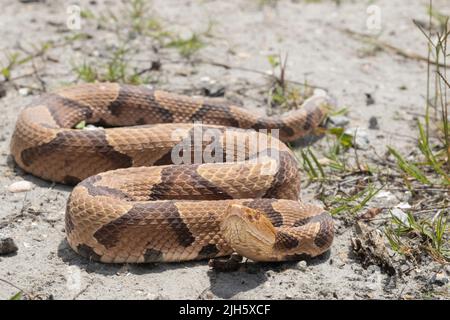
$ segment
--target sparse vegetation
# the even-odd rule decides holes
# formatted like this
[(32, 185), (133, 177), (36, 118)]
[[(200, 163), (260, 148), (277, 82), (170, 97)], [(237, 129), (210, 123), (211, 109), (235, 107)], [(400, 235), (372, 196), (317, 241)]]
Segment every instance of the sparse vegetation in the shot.
[(398, 252), (416, 260), (421, 260), (420, 254), (424, 250), (437, 260), (444, 263), (450, 261), (450, 249), (448, 236), (450, 229), (445, 211), (437, 210), (437, 214), (431, 218), (416, 218), (411, 212), (407, 213), (407, 219), (403, 220), (393, 214), (391, 220), (385, 232), (392, 248)]
[(31, 62), (38, 57), (42, 57), (48, 50), (54, 46), (54, 44), (50, 42), (45, 42), (38, 46), (34, 47), (34, 50), (31, 52), (23, 50), (19, 50), (11, 52), (5, 52), (5, 58), (6, 62), (1, 64), (0, 65), (0, 72), (3, 77), (3, 81), (7, 82), (23, 76), (18, 76), (14, 77), (13, 70), (21, 66)]
[(306, 79), (302, 85), (301, 85), (287, 81), (286, 76), (288, 54), (282, 59), (281, 55), (268, 55), (268, 61), (272, 69), (271, 74), (272, 76), (269, 83), (268, 97), (267, 99), (269, 107), (269, 113), (280, 113), (299, 108), (305, 100), (313, 94), (313, 88), (308, 83)]
[(93, 63), (89, 63), (85, 61), (79, 65), (74, 65), (73, 69), (79, 79), (85, 82), (105, 81), (110, 82), (117, 82), (133, 84), (142, 84), (151, 82), (151, 77), (145, 75), (146, 71), (150, 71), (146, 69), (137, 70), (139, 69), (131, 67), (127, 59), (127, 54), (128, 50), (124, 48), (120, 48), (113, 52), (112, 57), (102, 64), (97, 66)]
[[(450, 211), (450, 204), (448, 195), (450, 194), (450, 149), (448, 107), (447, 97), (450, 86), (446, 78), (447, 60), (447, 54), (449, 18), (434, 9), (431, 0), (428, 8), (429, 18), (429, 26), (428, 31), (418, 23), (414, 22), (428, 41), (427, 91), (424, 124), (419, 119), (417, 123), (418, 131), (418, 139), (417, 146), (420, 156), (414, 161), (408, 161), (395, 148), (389, 147), (389, 152), (395, 157), (399, 170), (404, 174), (403, 179), (405, 186), (414, 193), (419, 187), (423, 190), (439, 187), (443, 191), (444, 199), (439, 196), (428, 200), (428, 205), (435, 209), (430, 211), (435, 213), (433, 217), (420, 217), (411, 212), (407, 212), (407, 221), (402, 220), (395, 216), (391, 218), (390, 226), (385, 230), (392, 248), (401, 253), (410, 256), (415, 256), (420, 249), (424, 249), (434, 257), (443, 262), (450, 262), (450, 257), (448, 244), (450, 240), (450, 230), (447, 222)], [(433, 34), (432, 25), (435, 20), (439, 29)], [(412, 239), (420, 238), (419, 241), (410, 241)], [(412, 179), (419, 183), (413, 183)]]
[[(86, 57), (82, 63), (74, 63), (73, 70), (79, 80), (86, 82), (105, 81), (115, 81), (133, 84), (144, 84), (156, 81), (149, 72), (159, 69), (161, 63), (153, 64), (153, 61), (149, 61), (151, 65), (145, 68), (137, 67), (142, 63), (132, 63), (133, 55), (137, 53), (135, 47), (141, 44), (136, 39), (150, 40), (152, 44), (152, 51), (157, 52), (162, 48), (175, 48), (183, 58), (191, 59), (200, 49), (206, 46), (204, 38), (211, 37), (211, 31), (213, 24), (209, 22), (206, 32), (194, 33), (188, 38), (184, 38), (165, 29), (159, 18), (151, 14), (152, 10), (149, 2), (144, 0), (134, 0), (126, 4), (124, 15), (117, 15), (110, 11), (98, 17), (88, 11), (82, 13), (87, 19), (95, 20), (104, 28), (113, 30), (117, 39), (118, 47), (101, 59), (90, 59)], [(123, 30), (127, 31), (124, 35)]]
[(18, 292), (11, 297), (10, 298), (9, 300), (21, 300), (22, 298), (22, 292), (20, 291)]
[(179, 37), (177, 37), (171, 41), (166, 45), (169, 47), (175, 48), (179, 51), (180, 55), (186, 58), (189, 58), (198, 51), (205, 46), (205, 44), (201, 38), (202, 37), (198, 34), (194, 33), (187, 39), (183, 39)]

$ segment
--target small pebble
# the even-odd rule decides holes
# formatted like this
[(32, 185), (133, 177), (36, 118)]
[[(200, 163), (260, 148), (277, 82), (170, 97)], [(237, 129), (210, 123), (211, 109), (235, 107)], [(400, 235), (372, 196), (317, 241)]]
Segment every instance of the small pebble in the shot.
[(208, 85), (204, 85), (202, 89), (203, 93), (204, 96), (211, 97), (222, 97), (224, 96), (226, 91), (225, 87), (220, 85), (221, 84), (206, 84)]
[(369, 267), (368, 265), (367, 271), (371, 273), (375, 273), (379, 272), (377, 273), (381, 272), (381, 270), (379, 266), (375, 265), (370, 265)]
[(28, 96), (30, 94), (30, 90), (27, 88), (20, 88), (18, 91), (19, 95), (24, 96)]
[(91, 124), (87, 124), (83, 129), (84, 130), (100, 130), (104, 129), (104, 128), (100, 126), (96, 126)]
[(402, 210), (398, 208), (395, 208), (391, 210), (391, 214), (401, 221), (405, 226), (409, 226), (409, 224), (408, 215)]
[(8, 190), (9, 192), (16, 193), (29, 191), (33, 188), (33, 184), (31, 182), (27, 181), (17, 181), (19, 182), (15, 182), (10, 185), (9, 184)]
[(371, 202), (374, 206), (378, 205), (384, 207), (391, 207), (395, 206), (398, 202), (398, 200), (396, 196), (392, 193), (388, 191), (381, 191), (373, 197)]
[(344, 132), (347, 134), (352, 136), (354, 140), (354, 144), (357, 149), (365, 150), (369, 149), (370, 145), (369, 135), (368, 134), (364, 129), (358, 128), (349, 128)]
[(377, 118), (373, 116), (369, 119), (369, 129), (374, 130), (378, 130), (380, 129)]
[(439, 286), (443, 286), (449, 283), (449, 279), (445, 274), (444, 272), (439, 272), (434, 275), (431, 280), (432, 283), (437, 285)]
[(200, 81), (204, 83), (215, 83), (215, 81), (211, 79), (211, 78), (207, 76), (204, 76), (200, 78)]
[(365, 93), (366, 99), (366, 104), (367, 106), (375, 104), (375, 100), (371, 94), (369, 93)]
[(322, 89), (318, 88), (316, 88), (315, 90), (314, 88), (313, 95), (314, 96), (318, 96), (327, 97), (328, 95), (326, 91)]
[(7, 95), (5, 94), (7, 93), (5, 88), (3, 84), (0, 84), (0, 98), (2, 98)]
[(410, 209), (412, 208), (410, 204), (406, 202), (403, 202), (399, 203), (397, 206), (396, 204), (396, 208), (398, 208), (404, 210)]
[(167, 299), (166, 297), (158, 293), (159, 294), (149, 293), (146, 296), (146, 298), (149, 300), (162, 300)]
[(379, 286), (377, 283), (368, 283), (370, 284), (366, 284), (366, 289), (369, 291), (376, 291)]
[(296, 264), (296, 268), (301, 271), (306, 271), (307, 269), (307, 262), (303, 260), (301, 261), (300, 261)]
[(333, 116), (329, 117), (329, 120), (334, 126), (339, 127), (344, 127), (349, 124), (350, 120), (350, 119), (344, 116), (340, 115), (341, 116)]
[(0, 255), (5, 255), (13, 253), (19, 250), (17, 246), (12, 238), (3, 238), (5, 239), (0, 239)]

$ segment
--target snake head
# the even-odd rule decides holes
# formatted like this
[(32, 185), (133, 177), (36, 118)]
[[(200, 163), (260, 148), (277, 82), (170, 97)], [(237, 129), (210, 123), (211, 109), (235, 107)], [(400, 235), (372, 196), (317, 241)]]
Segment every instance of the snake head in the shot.
[(225, 217), (221, 224), (221, 232), (224, 238), (230, 245), (234, 251), (243, 256), (255, 261), (268, 261), (277, 260), (272, 257), (272, 249), (275, 242), (276, 231), (271, 221), (263, 214), (259, 211), (242, 205), (234, 204), (229, 207)]

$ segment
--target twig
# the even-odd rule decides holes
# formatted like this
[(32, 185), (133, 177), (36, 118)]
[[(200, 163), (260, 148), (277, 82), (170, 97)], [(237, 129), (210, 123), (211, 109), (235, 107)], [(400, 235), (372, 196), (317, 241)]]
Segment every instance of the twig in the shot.
[(23, 292), (25, 291), (21, 288), (12, 283), (7, 280), (0, 278), (0, 281), (5, 283), (15, 288), (16, 289), (21, 290), (19, 291)]
[(22, 294), (24, 293), (28, 295), (28, 293), (24, 292), (26, 291), (16, 285), (7, 280), (0, 278), (0, 282), (3, 282), (11, 286), (20, 291), (21, 295)]
[(88, 284), (80, 291), (71, 299), (74, 300), (75, 300), (87, 290), (91, 285), (91, 283)]
[(430, 63), (438, 66), (444, 68), (450, 68), (450, 65), (445, 64), (430, 60), (426, 57), (415, 53), (409, 52), (383, 41), (373, 38), (373, 36), (361, 33), (348, 29), (339, 29), (343, 32), (349, 35), (354, 38), (373, 44), (381, 48), (392, 52), (403, 57), (408, 59)]
[(35, 77), (36, 77), (39, 82), (41, 86), (42, 91), (45, 92), (47, 91), (47, 87), (46, 83), (42, 78), (40, 75), (35, 63), (34, 59), (32, 59), (32, 65)]
[[(275, 76), (259, 70), (243, 67), (237, 66), (233, 66), (225, 63), (213, 61), (197, 59), (193, 61), (194, 63), (207, 64), (214, 66), (221, 67), (228, 70), (238, 70), (255, 73), (263, 75), (270, 78), (275, 78)], [(296, 84), (302, 86), (304, 86), (317, 89), (321, 89), (327, 91), (327, 89), (323, 87), (314, 85), (306, 84), (303, 82), (298, 81), (294, 80), (284, 79), (285, 82), (288, 82)]]
[[(223, 68), (227, 70), (237, 70), (254, 73), (262, 75), (266, 77), (274, 78), (274, 76), (263, 71), (255, 69), (247, 68), (248, 67), (235, 66), (225, 63), (216, 61), (199, 59), (196, 59), (191, 61), (194, 65), (195, 63), (202, 64), (208, 64), (214, 66)], [(329, 90), (324, 87), (315, 85), (307, 84), (299, 81), (286, 79), (284, 80), (287, 82), (293, 83), (298, 85), (316, 89), (321, 89), (327, 91)], [(139, 59), (129, 59), (129, 61), (140, 62), (146, 62), (149, 60)], [(171, 63), (178, 63), (181, 61), (173, 60), (165, 60)]]

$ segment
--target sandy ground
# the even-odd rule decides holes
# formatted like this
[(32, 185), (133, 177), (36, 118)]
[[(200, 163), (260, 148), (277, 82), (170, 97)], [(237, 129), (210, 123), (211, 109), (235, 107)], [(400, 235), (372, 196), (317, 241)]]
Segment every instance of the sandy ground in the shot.
[[(16, 0), (4, 0), (0, 14), (0, 51), (7, 54), (23, 48), (31, 52), (42, 43), (51, 40), (57, 42), (78, 32), (88, 33), (92, 38), (49, 49), (44, 59), (35, 59), (39, 76), (24, 77), (5, 85), (6, 95), (0, 99), (0, 237), (13, 237), (20, 250), (14, 255), (0, 258), (0, 279), (6, 280), (36, 297), (62, 299), (171, 299), (175, 298), (294, 299), (311, 299), (424, 298), (433, 287), (431, 283), (434, 275), (442, 269), (440, 265), (429, 262), (402, 276), (390, 276), (374, 266), (364, 269), (351, 252), (350, 241), (354, 231), (352, 226), (337, 218), (337, 235), (331, 251), (323, 257), (307, 261), (307, 265), (293, 263), (271, 264), (250, 264), (235, 273), (218, 273), (210, 270), (206, 262), (148, 265), (107, 265), (91, 262), (76, 255), (66, 244), (64, 229), (64, 209), (71, 187), (52, 184), (26, 174), (14, 166), (9, 156), (9, 142), (18, 112), (45, 86), (47, 90), (78, 81), (72, 67), (84, 61), (99, 61), (119, 44), (114, 28), (104, 28), (95, 21), (85, 19), (79, 31), (68, 30), (65, 25), (67, 17), (65, 1), (42, 1), (27, 3)], [(197, 58), (265, 72), (270, 69), (268, 54), (289, 53), (287, 78), (301, 82), (305, 79), (329, 90), (341, 106), (349, 109), (350, 127), (358, 127), (366, 131), (375, 152), (384, 153), (388, 144), (405, 151), (415, 143), (414, 118), (423, 111), (426, 82), (426, 64), (383, 51), (371, 53), (367, 45), (350, 37), (341, 30), (347, 28), (363, 33), (370, 33), (366, 26), (368, 5), (375, 4), (381, 9), (381, 39), (408, 51), (426, 54), (426, 42), (411, 20), (427, 21), (426, 0), (402, 1), (398, 0), (342, 1), (339, 6), (333, 1), (278, 1), (276, 5), (262, 5), (263, 1), (156, 0), (151, 2), (151, 15), (156, 17), (170, 30), (188, 38), (191, 32), (204, 32), (212, 22), (212, 36), (206, 38), (207, 45), (196, 54)], [(263, 112), (264, 99), (260, 89), (267, 83), (264, 75), (235, 68), (227, 69), (207, 64), (190, 64), (172, 48), (153, 50), (151, 41), (137, 37), (129, 41), (131, 46), (138, 49), (133, 54), (140, 69), (148, 68), (150, 61), (160, 59), (163, 68), (153, 75), (158, 82), (155, 86), (176, 92), (197, 93), (209, 81), (225, 88), (226, 97)], [(119, 14), (124, 6), (118, 1), (80, 1), (81, 8), (100, 16), (110, 10)], [(12, 182), (30, 180), (35, 186), (30, 192), (12, 194), (6, 189)], [(0, 299), (7, 299), (19, 290), (0, 281)], [(14, 69), (13, 77), (33, 72), (32, 64), (28, 63)], [(377, 116), (380, 130), (368, 130), (369, 119)], [(447, 1), (434, 1), (444, 11), (450, 9)], [(367, 105), (367, 93), (373, 97), (375, 103)], [(302, 190), (305, 199), (311, 198), (311, 191)], [(5, 54), (0, 60), (6, 62)]]

